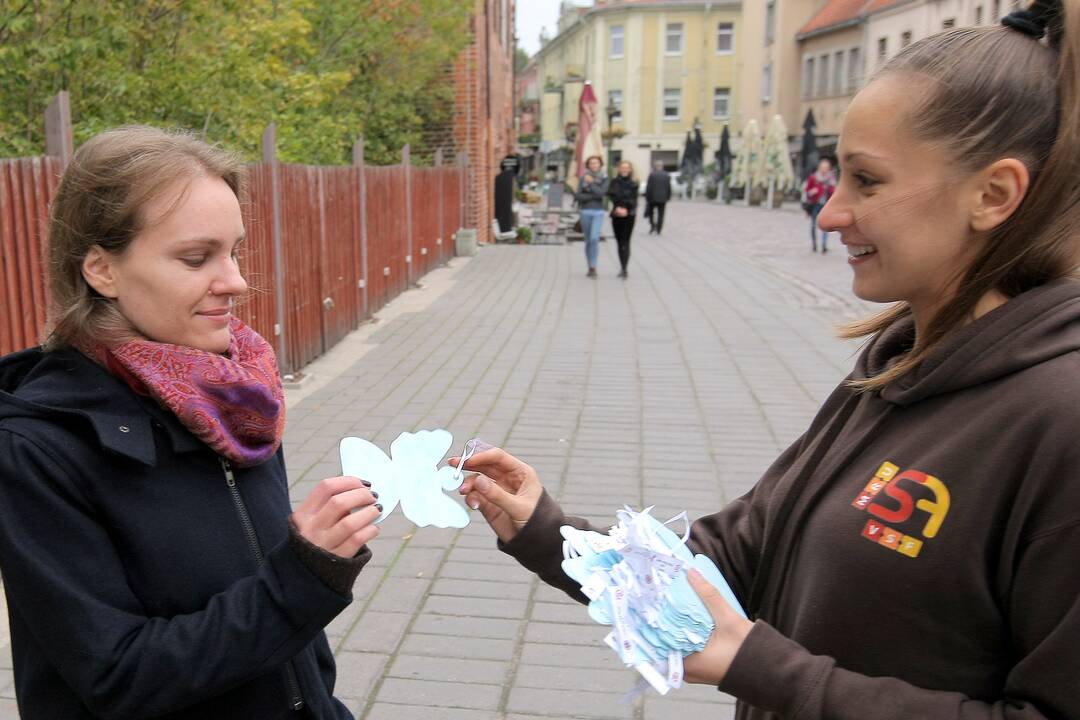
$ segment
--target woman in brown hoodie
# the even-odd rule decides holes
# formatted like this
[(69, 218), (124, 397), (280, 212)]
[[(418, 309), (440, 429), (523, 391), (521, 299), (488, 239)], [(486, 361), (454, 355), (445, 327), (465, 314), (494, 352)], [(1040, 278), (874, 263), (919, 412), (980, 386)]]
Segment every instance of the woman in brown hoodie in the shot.
[[(1080, 718), (1080, 485), (1075, 474), (1080, 459), (1080, 281), (1076, 280), (1080, 225), (1080, 0), (1040, 0), (994, 27), (960, 28), (914, 43), (890, 61), (855, 98), (846, 115), (838, 149), (843, 179), (819, 218), (822, 229), (839, 232), (851, 258), (856, 296), (894, 304), (888, 311), (848, 329), (849, 337), (871, 336), (853, 372), (832, 394), (807, 430), (773, 465), (750, 493), (693, 525), (689, 545), (718, 564), (753, 622), (738, 617), (700, 576), (690, 578), (717, 622), (707, 647), (684, 662), (688, 680), (715, 685), (739, 699), (737, 718), (877, 720)], [(498, 449), (475, 455), (465, 468), (482, 473), (462, 486), (471, 506), (480, 510), (499, 537), (499, 546), (547, 582), (582, 600), (579, 587), (561, 572), (561, 524), (587, 527), (583, 520), (565, 516), (529, 466)]]

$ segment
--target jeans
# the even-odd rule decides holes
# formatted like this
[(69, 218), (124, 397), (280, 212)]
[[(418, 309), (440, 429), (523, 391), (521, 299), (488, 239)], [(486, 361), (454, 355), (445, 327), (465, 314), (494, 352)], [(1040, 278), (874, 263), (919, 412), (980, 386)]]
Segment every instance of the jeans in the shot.
[[(811, 214), (811, 236), (813, 251), (817, 250), (818, 217), (825, 203), (814, 204)], [(821, 231), (822, 250), (826, 250), (828, 232), (824, 230)]]
[(596, 268), (599, 254), (599, 240), (605, 214), (604, 209), (582, 209), (580, 213), (581, 226), (585, 239), (585, 252), (589, 268)]

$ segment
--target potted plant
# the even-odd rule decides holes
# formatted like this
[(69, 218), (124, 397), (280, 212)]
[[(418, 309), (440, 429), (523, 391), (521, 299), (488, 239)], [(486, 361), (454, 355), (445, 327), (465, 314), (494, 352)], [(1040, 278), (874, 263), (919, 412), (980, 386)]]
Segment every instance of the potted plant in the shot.
[(516, 229), (517, 235), (517, 244), (530, 244), (534, 233), (531, 228), (520, 226)]

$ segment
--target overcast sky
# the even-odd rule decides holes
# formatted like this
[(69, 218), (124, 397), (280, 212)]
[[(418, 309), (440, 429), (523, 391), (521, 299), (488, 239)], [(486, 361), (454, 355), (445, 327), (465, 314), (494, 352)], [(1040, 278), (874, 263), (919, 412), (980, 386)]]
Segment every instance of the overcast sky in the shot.
[(520, 45), (531, 55), (535, 54), (539, 48), (539, 34), (542, 27), (546, 27), (549, 36), (554, 36), (557, 24), (560, 0), (517, 0), (515, 10), (516, 16), (515, 20), (516, 30)]

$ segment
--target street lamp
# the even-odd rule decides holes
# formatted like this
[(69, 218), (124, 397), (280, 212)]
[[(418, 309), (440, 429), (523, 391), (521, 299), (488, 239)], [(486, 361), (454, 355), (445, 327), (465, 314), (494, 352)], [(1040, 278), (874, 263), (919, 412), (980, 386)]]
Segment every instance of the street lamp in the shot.
[(618, 114), (619, 110), (611, 98), (609, 96), (609, 103), (605, 109), (608, 121), (607, 154), (607, 163), (609, 173), (613, 173), (612, 164), (612, 146), (614, 137), (613, 126), (613, 118)]

